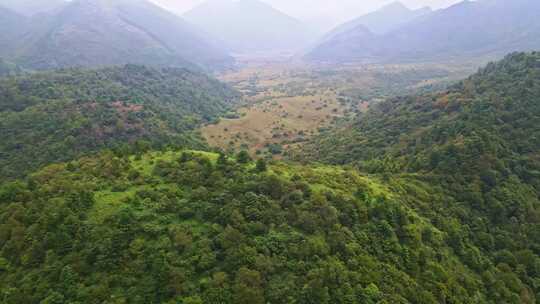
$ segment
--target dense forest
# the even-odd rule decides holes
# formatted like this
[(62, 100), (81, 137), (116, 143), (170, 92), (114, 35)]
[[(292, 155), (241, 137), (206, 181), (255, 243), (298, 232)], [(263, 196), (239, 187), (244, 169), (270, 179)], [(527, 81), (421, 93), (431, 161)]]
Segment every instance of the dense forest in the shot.
[[(528, 247), (532, 256), (538, 257), (540, 250), (539, 242), (540, 238), (539, 200), (540, 186), (540, 87), (540, 53), (514, 53), (497, 63), (491, 63), (474, 75), (442, 92), (393, 98), (379, 104), (350, 123), (322, 134), (306, 147), (301, 157), (336, 164), (352, 164), (361, 170), (391, 179), (397, 175), (410, 174), (422, 178), (433, 188), (442, 186), (444, 198), (458, 202), (441, 208), (448, 218), (453, 218), (469, 229), (472, 242), (496, 258), (496, 247), (503, 246), (514, 259), (524, 247)], [(538, 274), (532, 274), (532, 286), (537, 286)], [(440, 229), (444, 228), (433, 222)]]
[(429, 172), (443, 174), (454, 174), (480, 177), (487, 185), (495, 184), (497, 180), (514, 175), (530, 185), (540, 188), (540, 161), (538, 154), (540, 147), (540, 104), (537, 99), (540, 94), (540, 53), (514, 53), (497, 63), (491, 63), (474, 75), (442, 92), (392, 98), (377, 105), (353, 121), (319, 136), (304, 151), (303, 157), (335, 164), (353, 163), (370, 172)]
[(137, 144), (150, 147), (169, 145), (201, 148), (206, 146), (192, 131), (201, 123), (213, 120), (228, 110), (239, 96), (233, 89), (203, 74), (185, 69), (168, 68), (156, 69), (133, 65), (93, 70), (71, 69), (17, 76), (0, 79), (0, 128), (3, 137), (0, 143), (0, 178), (19, 177), (51, 162), (70, 160), (89, 152), (94, 152), (104, 148), (131, 149), (127, 144)]
[[(202, 76), (181, 70), (154, 70), (133, 66), (95, 71), (68, 70), (46, 75), (40, 74), (4, 80), (0, 85), (11, 95), (2, 97), (0, 123), (11, 130), (0, 151), (13, 151), (1, 166), (18, 173), (54, 159), (66, 162), (49, 165), (21, 179), (0, 184), (0, 303), (305, 303), (427, 303), (532, 304), (540, 302), (540, 143), (539, 139), (540, 53), (519, 54), (488, 66), (444, 92), (388, 99), (341, 129), (328, 131), (306, 146), (300, 159), (311, 164), (252, 160), (246, 152), (230, 155), (185, 150), (182, 143), (189, 146), (192, 121), (210, 120), (228, 107), (218, 100), (234, 100), (235, 92)], [(99, 149), (85, 144), (87, 133), (109, 150), (78, 158), (79, 152)], [(124, 113), (146, 113), (137, 123), (150, 125), (132, 135), (133, 124)], [(156, 139), (169, 145), (134, 144), (124, 149), (115, 147), (138, 139)], [(102, 129), (70, 127), (81, 119), (80, 125), (114, 126), (112, 135)], [(64, 130), (78, 130), (75, 142), (53, 141), (71, 136)], [(188, 85), (211, 90), (216, 95), (188, 90)], [(41, 160), (24, 168), (21, 158)], [(14, 133), (28, 125), (34, 126), (31, 132)], [(316, 166), (313, 160), (331, 163)], [(78, 119), (64, 119), (65, 112)]]
[(32, 175), (25, 181), (9, 183), (0, 188), (0, 295), (3, 303), (377, 303), (535, 303), (540, 263), (538, 245), (540, 214), (531, 208), (539, 205), (535, 194), (524, 188), (514, 202), (516, 208), (529, 208), (526, 221), (505, 219), (493, 227), (481, 217), (467, 222), (467, 210), (440, 187), (433, 187), (418, 176), (400, 175), (388, 179), (360, 174), (357, 170), (326, 166), (307, 167), (278, 163), (252, 162), (244, 152), (232, 159), (222, 155), (199, 152), (166, 152), (119, 155), (108, 152), (63, 164), (52, 165)]
[(0, 304), (540, 304), (540, 35), (540, 0), (420, 0), (308, 1), (242, 0), (0, 0)]

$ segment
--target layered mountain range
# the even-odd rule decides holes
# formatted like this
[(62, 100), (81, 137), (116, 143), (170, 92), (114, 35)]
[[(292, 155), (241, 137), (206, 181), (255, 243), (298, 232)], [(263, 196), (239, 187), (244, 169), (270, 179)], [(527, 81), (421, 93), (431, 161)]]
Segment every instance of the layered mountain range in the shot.
[[(426, 10), (416, 12), (401, 8), (401, 10), (386, 8), (342, 26), (331, 33), (317, 46), (311, 50), (306, 57), (312, 60), (342, 62), (346, 61), (387, 62), (417, 61), (484, 56), (498, 56), (513, 51), (526, 51), (540, 47), (540, 22), (537, 17), (540, 10), (540, 2), (532, 0), (505, 1), (501, 0), (481, 0), (479, 1), (465, 1), (441, 10), (430, 12)], [(384, 22), (385, 27), (370, 22), (370, 16), (378, 16), (377, 20), (395, 20), (396, 22)], [(395, 4), (389, 8), (400, 6)]]

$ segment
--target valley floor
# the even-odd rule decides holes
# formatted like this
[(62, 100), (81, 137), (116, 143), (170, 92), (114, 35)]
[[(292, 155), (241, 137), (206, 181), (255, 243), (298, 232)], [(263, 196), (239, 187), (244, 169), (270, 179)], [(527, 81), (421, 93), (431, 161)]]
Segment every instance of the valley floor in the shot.
[(211, 146), (232, 152), (246, 149), (252, 155), (266, 155), (278, 158), (291, 149), (296, 147), (325, 128), (331, 127), (368, 109), (370, 105), (391, 96), (413, 92), (440, 88), (471, 73), (471, 68), (460, 64), (351, 65), (338, 67), (334, 66), (311, 65), (296, 62), (248, 59), (244, 59), (238, 69), (219, 75), (220, 80), (228, 83), (245, 95), (245, 103), (216, 123), (206, 125), (200, 129), (203, 136)]

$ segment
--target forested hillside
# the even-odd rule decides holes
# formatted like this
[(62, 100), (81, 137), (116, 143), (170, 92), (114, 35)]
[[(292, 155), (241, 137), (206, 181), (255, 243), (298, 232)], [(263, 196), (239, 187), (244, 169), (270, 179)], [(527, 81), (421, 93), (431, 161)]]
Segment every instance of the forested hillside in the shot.
[(94, 70), (70, 69), (0, 79), (0, 129), (3, 137), (0, 143), (0, 179), (23, 175), (41, 166), (52, 162), (69, 160), (86, 153), (106, 148), (115, 148), (144, 141), (146, 145), (204, 146), (191, 131), (201, 123), (210, 121), (228, 110), (239, 96), (227, 86), (203, 74), (183, 69), (168, 68), (164, 69), (155, 69), (132, 65)]
[[(523, 282), (529, 281), (538, 298), (538, 279), (537, 266), (524, 267), (510, 261), (519, 260), (525, 246), (529, 256), (537, 261), (540, 251), (539, 193), (540, 189), (540, 53), (516, 53), (508, 56), (500, 62), (490, 64), (476, 74), (452, 87), (446, 92), (396, 98), (383, 102), (350, 124), (322, 135), (305, 149), (310, 159), (333, 163), (357, 165), (363, 171), (377, 174), (391, 181), (397, 177), (411, 174), (429, 185), (427, 190), (416, 189), (416, 182), (412, 181), (401, 188), (404, 193), (414, 193), (416, 202), (425, 201), (427, 208), (433, 208), (425, 214), (443, 212), (448, 220), (462, 225), (462, 230), (455, 235), (458, 239), (466, 234), (479, 250), (494, 259), (496, 268), (528, 273), (528, 278), (522, 277)], [(434, 188), (442, 190), (439, 198), (447, 203), (438, 205), (432, 196)], [(472, 252), (466, 253), (465, 247), (455, 248), (455, 253), (463, 258), (471, 257)], [(440, 221), (429, 216), (437, 228), (447, 231)], [(481, 273), (487, 268), (478, 264), (472, 268)], [(484, 278), (495, 281), (493, 277), (484, 274)], [(500, 260), (503, 255), (511, 259), (506, 261)], [(522, 299), (517, 303), (527, 302)], [(476, 261), (482, 263), (477, 256)]]
[(463, 202), (446, 194), (444, 184), (433, 186), (430, 178), (412, 175), (366, 176), (354, 170), (327, 166), (306, 167), (297, 165), (254, 163), (243, 153), (234, 159), (202, 152), (164, 152), (144, 153), (136, 151), (135, 155), (103, 153), (98, 156), (50, 166), (32, 175), (27, 180), (0, 185), (0, 295), (3, 303), (102, 303), (114, 299), (114, 303), (233, 303), (237, 304), (294, 303), (536, 303), (540, 270), (538, 197), (526, 187), (512, 184), (517, 194), (512, 200), (515, 214), (494, 224), (481, 217), (470, 217)]
[(540, 164), (538, 154), (540, 147), (540, 53), (514, 53), (499, 62), (490, 64), (471, 77), (451, 87), (448, 91), (421, 95), (415, 95), (393, 98), (379, 104), (353, 122), (329, 134), (322, 135), (305, 150), (314, 159), (335, 163), (360, 163), (366, 168), (378, 171), (432, 172), (450, 174), (481, 175), (487, 181), (514, 174), (540, 189)]
[[(540, 90), (540, 54), (513, 54), (444, 92), (390, 99), (360, 117), (348, 128), (323, 135), (307, 150), (316, 159), (358, 166), (304, 165), (251, 159), (245, 151), (233, 156), (173, 148), (149, 151), (149, 144), (137, 144), (125, 149), (114, 149), (42, 168), (23, 179), (0, 184), (0, 296), (3, 303), (102, 303), (114, 299), (114, 303), (363, 303), (421, 303), (536, 304), (540, 298), (540, 228), (538, 115)], [(103, 147), (140, 138), (179, 145), (193, 142), (185, 134), (195, 122), (225, 110), (227, 104), (202, 101), (234, 97), (234, 92), (202, 76), (183, 70), (154, 70), (133, 66), (95, 71), (68, 70), (50, 74), (3, 80), (2, 85), (13, 97), (3, 99), (1, 122), (9, 122), (8, 143), (1, 151), (13, 151), (2, 167), (19, 172), (23, 157), (45, 161), (65, 159), (96, 148), (87, 144), (97, 141)], [(216, 93), (205, 97), (201, 90), (188, 91), (184, 85)], [(21, 87), (32, 94), (19, 97)], [(32, 126), (32, 132), (16, 132)]]

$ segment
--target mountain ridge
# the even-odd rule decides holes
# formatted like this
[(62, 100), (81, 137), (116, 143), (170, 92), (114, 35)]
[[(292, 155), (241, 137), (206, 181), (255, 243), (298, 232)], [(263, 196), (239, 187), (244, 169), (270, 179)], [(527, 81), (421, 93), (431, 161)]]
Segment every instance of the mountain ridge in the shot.
[(325, 35), (328, 40), (331, 36), (351, 30), (361, 25), (366, 27), (375, 34), (384, 34), (418, 17), (431, 13), (432, 11), (429, 7), (425, 7), (414, 10), (411, 10), (398, 0), (382, 7), (375, 11), (349, 21), (341, 25), (334, 29), (329, 33)]
[[(327, 40), (306, 56), (307, 59), (337, 62), (371, 60), (375, 62), (397, 62), (448, 59), (459, 57), (500, 56), (513, 51), (529, 51), (540, 47), (540, 22), (534, 15), (540, 8), (539, 2), (531, 0), (521, 0), (509, 2), (497, 0), (486, 0), (482, 1), (464, 1), (444, 9), (438, 10), (426, 15), (418, 17), (388, 33), (360, 41), (339, 41)], [(330, 44), (335, 51), (335, 56), (331, 56)], [(354, 29), (346, 32), (354, 36)]]
[(10, 77), (0, 78), (0, 128), (5, 132), (0, 147), (0, 179), (7, 179), (20, 176), (48, 163), (66, 160), (93, 153), (99, 150), (134, 146), (143, 141), (148, 145), (182, 145), (197, 148), (206, 147), (202, 140), (193, 131), (200, 124), (214, 120), (220, 114), (224, 114), (240, 97), (236, 91), (203, 73), (183, 68), (153, 68), (129, 64), (130, 65), (93, 69), (72, 68)]
[(50, 69), (74, 66), (82, 66), (93, 67), (110, 65), (139, 64), (200, 67), (205, 68), (217, 68), (230, 66), (235, 60), (199, 34), (195, 28), (177, 16), (145, 0), (130, 1), (118, 0), (113, 1), (87, 0), (74, 0), (57, 11), (31, 19), (31, 24), (25, 34), (15, 44), (15, 50), (9, 59), (29, 69)]

